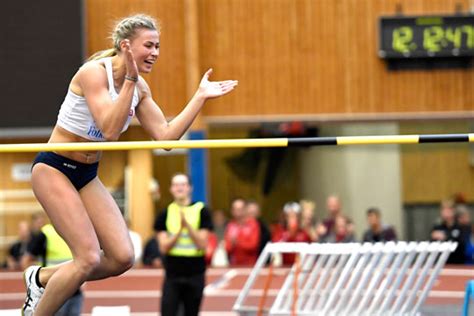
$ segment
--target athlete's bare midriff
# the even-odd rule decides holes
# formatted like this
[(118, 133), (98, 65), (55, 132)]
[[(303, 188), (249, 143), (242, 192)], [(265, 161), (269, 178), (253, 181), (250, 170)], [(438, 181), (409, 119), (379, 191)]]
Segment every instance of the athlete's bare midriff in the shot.
[[(60, 155), (79, 162), (91, 164), (99, 161), (102, 155), (102, 151), (56, 151), (56, 153)], [(85, 142), (90, 142), (90, 140), (84, 138), (76, 135), (58, 126), (55, 126), (52, 133), (48, 143), (62, 143)]]

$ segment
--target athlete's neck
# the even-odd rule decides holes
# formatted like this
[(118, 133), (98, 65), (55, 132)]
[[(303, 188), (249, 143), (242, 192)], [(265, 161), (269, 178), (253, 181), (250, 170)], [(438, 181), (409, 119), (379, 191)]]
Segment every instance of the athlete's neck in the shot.
[(126, 67), (125, 62), (121, 54), (120, 54), (113, 56), (111, 60), (112, 61), (113, 77), (114, 81), (120, 85), (121, 86), (122, 85), (124, 80), (125, 80), (126, 71)]

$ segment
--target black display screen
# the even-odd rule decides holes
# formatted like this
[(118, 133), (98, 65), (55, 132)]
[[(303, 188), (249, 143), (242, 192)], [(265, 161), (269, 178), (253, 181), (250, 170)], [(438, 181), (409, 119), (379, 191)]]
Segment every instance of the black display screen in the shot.
[(379, 44), (379, 56), (382, 58), (429, 58), (452, 57), (467, 57), (474, 56), (474, 15), (458, 15), (442, 16), (439, 15), (435, 16), (389, 17), (381, 17), (379, 21), (379, 32), (380, 37)]
[(70, 79), (81, 65), (83, 61), (83, 4), (81, 0), (50, 0), (46, 1), (3, 1), (0, 13), (0, 98), (1, 102), (0, 131), (11, 128), (42, 128), (54, 126), (60, 106), (66, 94)]

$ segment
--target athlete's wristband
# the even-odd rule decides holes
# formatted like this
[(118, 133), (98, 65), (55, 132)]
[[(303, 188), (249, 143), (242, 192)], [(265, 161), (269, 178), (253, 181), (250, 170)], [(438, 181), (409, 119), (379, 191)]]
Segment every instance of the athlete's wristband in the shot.
[(134, 77), (126, 75), (125, 78), (127, 80), (129, 80), (135, 82), (135, 83), (138, 82), (138, 77)]

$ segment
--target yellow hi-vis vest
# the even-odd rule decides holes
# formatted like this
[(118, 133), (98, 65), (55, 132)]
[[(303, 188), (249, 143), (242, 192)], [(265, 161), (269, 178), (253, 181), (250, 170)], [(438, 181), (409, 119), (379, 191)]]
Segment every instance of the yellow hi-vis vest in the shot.
[(51, 224), (47, 224), (40, 229), (46, 237), (46, 266), (50, 266), (54, 265), (59, 264), (72, 259), (72, 255), (70, 250), (66, 243), (56, 231)]
[[(182, 208), (186, 220), (194, 230), (199, 230), (201, 216), (201, 211), (204, 207), (204, 203), (198, 202), (186, 207), (180, 206), (174, 202), (167, 207), (167, 214), (166, 225), (168, 233), (174, 235), (178, 233), (181, 227), (181, 218), (180, 211)], [(197, 248), (189, 234), (187, 229), (183, 228), (181, 234), (173, 248), (169, 251), (168, 255), (186, 257), (195, 257), (204, 256), (204, 251)]]

